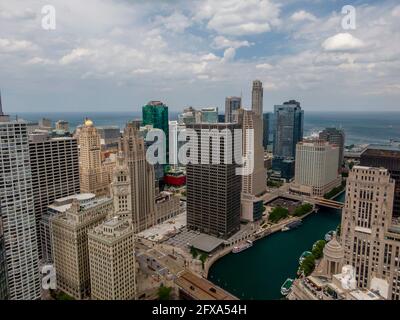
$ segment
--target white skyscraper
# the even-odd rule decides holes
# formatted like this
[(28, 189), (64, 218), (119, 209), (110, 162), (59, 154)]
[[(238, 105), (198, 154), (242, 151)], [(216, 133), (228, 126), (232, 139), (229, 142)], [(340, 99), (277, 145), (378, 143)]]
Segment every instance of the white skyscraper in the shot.
[(296, 151), (295, 183), (291, 187), (291, 191), (295, 193), (310, 196), (322, 196), (341, 184), (341, 179), (338, 172), (339, 147), (324, 141), (304, 141), (297, 144)]
[(4, 237), (5, 258), (7, 267), (7, 275), (9, 291), (9, 298), (13, 300), (31, 300), (40, 298), (40, 278), (38, 262), (38, 251), (32, 187), (31, 169), (29, 159), (28, 131), (26, 122), (20, 121), (10, 121), (9, 117), (3, 114), (0, 101), (0, 196), (1, 214)]

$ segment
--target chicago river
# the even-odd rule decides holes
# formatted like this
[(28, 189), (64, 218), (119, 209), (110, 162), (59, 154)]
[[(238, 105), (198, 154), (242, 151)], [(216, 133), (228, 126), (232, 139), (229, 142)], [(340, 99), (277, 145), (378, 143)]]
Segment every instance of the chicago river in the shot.
[[(331, 230), (335, 230), (340, 223), (341, 218), (340, 214), (340, 210), (321, 208), (318, 213), (314, 213), (305, 218), (302, 225), (296, 229), (285, 232), (279, 232), (266, 237), (266, 238), (256, 241), (252, 247), (238, 254), (230, 254), (217, 261), (210, 269), (208, 278), (217, 285), (225, 289), (236, 296), (241, 299), (259, 299), (272, 300), (282, 298), (280, 291), (281, 286), (287, 278), (295, 278), (298, 267), (298, 261), (300, 256), (304, 251), (311, 250), (312, 246), (317, 240), (324, 239), (325, 234)], [(334, 200), (344, 202), (345, 194), (343, 194)]]

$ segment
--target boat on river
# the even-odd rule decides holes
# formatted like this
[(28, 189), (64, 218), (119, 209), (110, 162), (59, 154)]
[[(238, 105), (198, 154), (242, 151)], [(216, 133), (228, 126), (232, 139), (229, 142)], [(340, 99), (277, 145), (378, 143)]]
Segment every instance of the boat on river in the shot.
[(287, 296), (289, 293), (294, 282), (294, 280), (290, 278), (287, 278), (281, 287), (281, 293), (283, 296)]

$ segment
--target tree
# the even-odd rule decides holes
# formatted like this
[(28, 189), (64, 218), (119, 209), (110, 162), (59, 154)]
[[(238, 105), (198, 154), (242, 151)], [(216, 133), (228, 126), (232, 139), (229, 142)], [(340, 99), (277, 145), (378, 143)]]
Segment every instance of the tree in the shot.
[(316, 242), (312, 250), (312, 254), (316, 260), (322, 258), (323, 254), (323, 250), (326, 244), (326, 241), (324, 240), (320, 240)]
[(204, 269), (205, 262), (208, 257), (209, 256), (205, 253), (202, 253), (200, 256), (199, 260), (202, 262), (202, 268)]
[(190, 249), (190, 253), (192, 254), (193, 259), (196, 259), (199, 253), (198, 252), (194, 246), (192, 245)]
[(277, 206), (279, 207), (274, 208), (269, 215), (269, 221), (275, 223), (287, 217), (288, 217), (289, 213), (288, 209), (284, 208)]
[(306, 203), (296, 208), (293, 214), (295, 216), (299, 217), (304, 215), (310, 212), (313, 208), (312, 204)]
[(315, 268), (315, 258), (313, 254), (311, 254), (305, 258), (300, 266), (300, 268), (299, 270), (303, 272), (305, 276), (309, 276), (314, 270)]
[(161, 300), (170, 300), (171, 293), (172, 289), (171, 287), (167, 287), (163, 285), (161, 285), (158, 290), (158, 299)]

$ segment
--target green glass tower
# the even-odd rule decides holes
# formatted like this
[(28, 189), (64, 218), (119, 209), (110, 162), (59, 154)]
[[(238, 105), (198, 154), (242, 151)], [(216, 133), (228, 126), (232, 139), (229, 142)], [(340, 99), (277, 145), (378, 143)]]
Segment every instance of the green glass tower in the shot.
[(167, 160), (168, 162), (169, 139), (169, 125), (168, 112), (168, 108), (165, 104), (160, 101), (151, 101), (142, 107), (142, 121), (144, 126), (151, 125), (155, 128), (163, 130), (166, 136), (166, 142)]

